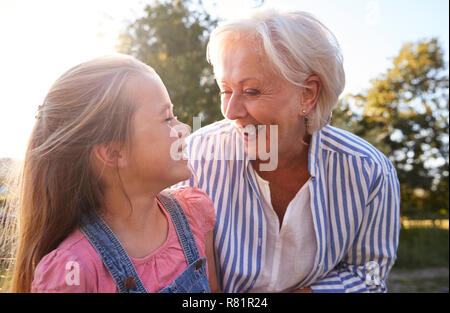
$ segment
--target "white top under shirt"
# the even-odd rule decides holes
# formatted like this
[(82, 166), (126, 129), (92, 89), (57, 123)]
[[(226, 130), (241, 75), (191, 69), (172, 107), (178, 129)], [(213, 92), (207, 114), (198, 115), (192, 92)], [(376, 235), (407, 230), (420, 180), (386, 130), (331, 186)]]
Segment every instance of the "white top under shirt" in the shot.
[(264, 214), (267, 223), (266, 244), (266, 255), (262, 257), (261, 271), (251, 292), (288, 292), (294, 289), (311, 271), (313, 267), (315, 259), (317, 246), (313, 221), (310, 203), (310, 179), (303, 185), (289, 204), (284, 215), (282, 227), (279, 227), (279, 219), (272, 206), (270, 194), (269, 182), (260, 177), (249, 162), (250, 169), (254, 174), (257, 179), (257, 183), (261, 197)]

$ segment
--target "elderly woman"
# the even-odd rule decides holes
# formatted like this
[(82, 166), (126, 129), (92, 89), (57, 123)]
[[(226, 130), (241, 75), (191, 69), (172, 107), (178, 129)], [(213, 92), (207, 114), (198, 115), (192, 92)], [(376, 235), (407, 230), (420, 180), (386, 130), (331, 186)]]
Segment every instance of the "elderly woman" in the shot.
[(221, 91), (221, 108), (225, 119), (194, 132), (188, 139), (188, 153), (194, 174), (185, 184), (202, 188), (213, 201), (217, 216), (214, 239), (216, 263), (223, 292), (386, 292), (385, 280), (396, 258), (400, 223), (399, 218), (399, 185), (395, 169), (386, 157), (364, 140), (352, 134), (329, 125), (331, 113), (344, 87), (344, 74), (341, 54), (336, 39), (326, 27), (311, 15), (304, 12), (280, 13), (267, 9), (244, 19), (225, 23), (213, 31), (208, 46), (208, 58), (213, 66), (216, 79)]

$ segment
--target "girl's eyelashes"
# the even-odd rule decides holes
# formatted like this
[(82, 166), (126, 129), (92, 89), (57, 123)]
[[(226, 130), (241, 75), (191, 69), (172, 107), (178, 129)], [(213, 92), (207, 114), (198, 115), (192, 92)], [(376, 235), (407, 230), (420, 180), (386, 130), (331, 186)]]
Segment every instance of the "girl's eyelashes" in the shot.
[(179, 120), (177, 118), (177, 117), (178, 116), (172, 116), (165, 119), (165, 121)]

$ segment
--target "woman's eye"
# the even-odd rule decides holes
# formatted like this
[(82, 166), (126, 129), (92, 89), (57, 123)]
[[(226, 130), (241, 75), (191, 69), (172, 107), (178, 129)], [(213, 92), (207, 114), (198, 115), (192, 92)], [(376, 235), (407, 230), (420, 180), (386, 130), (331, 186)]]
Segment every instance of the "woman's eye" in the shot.
[(259, 90), (253, 89), (247, 89), (243, 92), (247, 95), (249, 95), (253, 96), (258, 95), (260, 94)]

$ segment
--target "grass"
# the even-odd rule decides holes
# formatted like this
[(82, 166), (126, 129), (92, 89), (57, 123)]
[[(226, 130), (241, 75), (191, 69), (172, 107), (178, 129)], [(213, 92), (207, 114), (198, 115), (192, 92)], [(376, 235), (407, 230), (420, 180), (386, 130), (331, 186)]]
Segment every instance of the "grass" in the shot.
[(393, 269), (387, 280), (388, 293), (449, 293), (449, 271), (448, 267), (441, 267), (439, 268), (431, 268), (411, 270), (409, 269)]
[(11, 282), (12, 277), (10, 272), (4, 269), (1, 269), (0, 272), (0, 293), (8, 292), (9, 288), (10, 288)]
[(449, 267), (449, 230), (436, 227), (412, 227), (407, 229), (402, 228), (400, 234), (400, 240), (397, 255), (397, 260), (394, 267), (398, 269), (415, 269), (435, 267)]
[(394, 293), (420, 293), (449, 292), (449, 228), (420, 226), (414, 226), (407, 228), (402, 228), (400, 234), (400, 240), (397, 255), (397, 260), (387, 280), (388, 291)]

